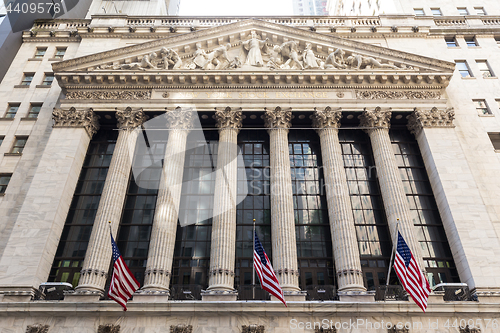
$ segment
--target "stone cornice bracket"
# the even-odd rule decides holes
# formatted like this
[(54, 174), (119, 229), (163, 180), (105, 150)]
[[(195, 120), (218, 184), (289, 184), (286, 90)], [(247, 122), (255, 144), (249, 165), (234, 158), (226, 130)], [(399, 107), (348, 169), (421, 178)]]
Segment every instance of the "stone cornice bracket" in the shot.
[(233, 110), (229, 107), (224, 108), (226, 109), (215, 108), (216, 112), (213, 117), (216, 121), (216, 126), (219, 130), (226, 129), (233, 129), (239, 131), (242, 126), (243, 115), (242, 114), (242, 108), (240, 108)]
[(54, 122), (53, 127), (56, 128), (81, 127), (85, 128), (90, 137), (91, 137), (98, 131), (99, 127), (99, 116), (94, 113), (92, 108), (85, 110), (76, 110), (73, 106), (68, 110), (54, 108), (52, 115)]
[(166, 113), (166, 117), (168, 124), (168, 129), (174, 129), (189, 130), (193, 128), (194, 124), (194, 117), (197, 116), (196, 110), (192, 109), (187, 109), (185, 110), (178, 106), (174, 111), (169, 111)]
[(338, 129), (340, 126), (340, 120), (342, 117), (342, 112), (340, 108), (333, 110), (329, 106), (322, 110), (317, 110), (315, 107), (315, 111), (310, 117), (312, 120), (312, 126), (316, 128), (316, 131), (320, 131), (322, 129), (326, 129), (331, 128)]
[(360, 127), (367, 131), (377, 128), (384, 128), (389, 129), (390, 125), (390, 121), (392, 113), (390, 108), (384, 110), (380, 107), (377, 107), (373, 110), (369, 110), (365, 108), (362, 114), (357, 118), (360, 119)]
[(434, 107), (430, 110), (422, 110), (415, 107), (414, 112), (407, 116), (408, 122), (407, 126), (412, 134), (416, 135), (424, 128), (454, 128), (455, 126), (453, 122), (455, 118), (455, 113), (453, 108), (441, 109), (441, 110)]
[(142, 108), (135, 111), (128, 107), (124, 110), (116, 110), (115, 116), (117, 119), (118, 123), (117, 125), (119, 129), (124, 130), (132, 130), (143, 124), (148, 118), (142, 109)]
[(278, 129), (284, 129), (288, 130), (291, 126), (291, 119), (293, 118), (291, 108), (286, 109), (282, 110), (278, 105), (274, 111), (269, 109), (265, 108), (265, 113), (262, 117), (265, 123), (265, 127), (269, 130)]

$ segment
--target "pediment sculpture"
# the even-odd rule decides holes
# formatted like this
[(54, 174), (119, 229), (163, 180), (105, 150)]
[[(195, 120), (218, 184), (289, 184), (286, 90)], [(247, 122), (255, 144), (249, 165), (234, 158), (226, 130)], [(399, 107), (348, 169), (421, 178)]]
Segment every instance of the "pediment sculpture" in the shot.
[(265, 70), (359, 70), (385, 69), (400, 70), (409, 70), (413, 68), (402, 63), (394, 64), (340, 48), (335, 48), (328, 54), (324, 52), (315, 52), (311, 43), (307, 42), (303, 48), (297, 40), (288, 40), (281, 43), (273, 43), (267, 38), (263, 38), (254, 31), (251, 31), (245, 40), (234, 43), (224, 43), (212, 49), (205, 49), (200, 42), (196, 43), (194, 52), (180, 56), (173, 48), (163, 47), (159, 50), (137, 57), (136, 61), (129, 59), (118, 62), (102, 64), (90, 69), (95, 70), (139, 70), (143, 71), (154, 70), (255, 70), (255, 67)]

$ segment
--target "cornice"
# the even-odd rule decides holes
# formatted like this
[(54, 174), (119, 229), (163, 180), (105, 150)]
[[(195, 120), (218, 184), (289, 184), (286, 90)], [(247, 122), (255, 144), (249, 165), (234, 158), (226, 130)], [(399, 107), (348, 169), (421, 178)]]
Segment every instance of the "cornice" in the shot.
[(64, 61), (53, 65), (53, 71), (62, 71), (67, 68), (89, 64), (93, 62), (119, 56), (125, 55), (155, 48), (160, 48), (166, 45), (180, 43), (186, 41), (191, 41), (209, 36), (219, 36), (222, 34), (249, 27), (265, 29), (269, 29), (294, 36), (294, 38), (303, 38), (307, 40), (312, 40), (334, 45), (338, 47), (345, 47), (357, 50), (363, 50), (382, 56), (396, 57), (402, 60), (418, 62), (423, 64), (442, 68), (453, 72), (455, 64), (447, 61), (426, 57), (405, 52), (368, 44), (366, 44), (340, 37), (327, 35), (315, 32), (254, 19), (247, 20), (175, 36), (131, 46)]
[(254, 86), (250, 85), (236, 85), (232, 86), (222, 85), (191, 86), (181, 85), (166, 85), (144, 86), (125, 85), (121, 86), (106, 85), (100, 86), (86, 86), (84, 87), (76, 85), (63, 87), (67, 90), (83, 91), (92, 90), (117, 90), (117, 91), (125, 89), (140, 90), (163, 89), (188, 90), (208, 90), (212, 89), (219, 90), (230, 90), (251, 89), (255, 90), (278, 89), (302, 90), (305, 89), (334, 89), (338, 90), (357, 89), (383, 89), (388, 91), (395, 90), (440, 90), (446, 88), (445, 86), (432, 86), (428, 87), (422, 86), (379, 86), (357, 85), (328, 85), (324, 86), (308, 85), (258, 85)]

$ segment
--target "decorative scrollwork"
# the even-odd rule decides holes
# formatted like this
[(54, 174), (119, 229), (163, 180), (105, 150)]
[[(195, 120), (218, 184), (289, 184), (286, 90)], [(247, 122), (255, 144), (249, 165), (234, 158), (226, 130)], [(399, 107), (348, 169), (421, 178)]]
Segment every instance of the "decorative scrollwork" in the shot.
[(134, 111), (129, 107), (124, 110), (117, 110), (115, 114), (118, 122), (118, 128), (128, 130), (134, 129), (142, 124), (147, 120), (147, 115), (146, 117), (145, 113), (141, 110)]
[(123, 91), (84, 91), (81, 90), (77, 91), (69, 91), (66, 95), (66, 99), (83, 99), (106, 100), (117, 100), (121, 99), (128, 100), (143, 100), (151, 98), (151, 92), (149, 91), (134, 90), (128, 91), (127, 90)]
[(441, 93), (437, 91), (356, 91), (356, 98), (361, 99), (440, 99)]
[(291, 109), (282, 110), (281, 107), (276, 107), (274, 111), (266, 109), (266, 111), (263, 117), (265, 125), (268, 129), (287, 129), (291, 127), (291, 123), (292, 115)]
[(342, 113), (340, 109), (334, 110), (327, 106), (324, 110), (316, 110), (310, 117), (312, 120), (312, 126), (318, 129), (333, 128), (338, 128), (340, 125), (340, 120), (342, 117)]
[(482, 330), (478, 327), (476, 327), (470, 328), (467, 324), (465, 328), (460, 327), (459, 330), (460, 333), (480, 333), (481, 331)]
[(216, 107), (216, 112), (213, 119), (216, 119), (216, 126), (220, 129), (226, 129), (226, 128), (239, 130), (242, 126), (242, 118), (243, 120), (241, 108), (233, 111), (229, 106), (224, 109), (217, 109)]
[(192, 333), (192, 325), (171, 325), (170, 328), (170, 333)]
[(97, 333), (119, 333), (120, 331), (120, 325), (104, 324), (106, 325), (99, 325), (98, 328)]
[(395, 325), (390, 328), (387, 329), (387, 332), (390, 333), (409, 333), (409, 329), (403, 326), (404, 327), (399, 327)]
[(184, 110), (179, 107), (174, 110), (167, 112), (166, 116), (170, 129), (191, 129), (194, 124), (194, 119), (196, 115), (197, 117), (196, 111), (192, 110)]
[(315, 329), (315, 333), (337, 333), (337, 329), (334, 327), (329, 328), (325, 328), (321, 327), (321, 328), (316, 327)]
[(414, 134), (418, 133), (422, 128), (426, 128), (447, 127), (451, 128), (455, 127), (453, 121), (455, 117), (455, 113), (453, 108), (443, 109), (438, 109), (435, 107), (430, 110), (423, 110), (416, 108), (413, 113), (407, 116), (408, 122), (407, 128)]
[(365, 108), (364, 112), (358, 117), (361, 121), (360, 123), (360, 127), (372, 128), (376, 127), (381, 128), (390, 128), (390, 121), (392, 113), (390, 110), (383, 110), (379, 107), (376, 107), (375, 110), (368, 110)]
[(77, 110), (73, 107), (68, 110), (56, 109), (53, 110), (52, 117), (54, 121), (53, 128), (60, 127), (81, 127), (85, 128), (90, 136), (92, 136), (96, 133), (99, 128), (98, 116), (94, 113), (92, 109), (84, 110)]
[(49, 325), (36, 324), (34, 325), (28, 325), (26, 329), (26, 333), (47, 333), (49, 329)]
[(265, 327), (262, 325), (242, 325), (242, 333), (264, 333), (265, 331)]

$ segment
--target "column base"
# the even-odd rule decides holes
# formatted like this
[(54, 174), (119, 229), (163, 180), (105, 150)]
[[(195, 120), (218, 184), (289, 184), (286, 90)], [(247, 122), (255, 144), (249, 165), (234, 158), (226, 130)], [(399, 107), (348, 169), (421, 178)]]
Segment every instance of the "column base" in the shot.
[(28, 302), (32, 300), (34, 296), (38, 291), (33, 288), (18, 288), (14, 287), (12, 288), (0, 288), (0, 302)]
[(352, 302), (356, 303), (363, 302), (375, 302), (375, 292), (373, 291), (338, 291), (337, 293), (341, 302)]
[(237, 300), (238, 292), (235, 290), (226, 291), (224, 290), (205, 290), (201, 293), (202, 297), (202, 301), (235, 301)]
[(95, 302), (99, 302), (100, 298), (104, 296), (104, 292), (100, 291), (94, 291), (82, 290), (80, 291), (70, 292), (66, 292), (64, 295), (64, 302), (88, 303)]
[(162, 291), (154, 290), (137, 290), (133, 295), (133, 297), (132, 302), (137, 303), (157, 303), (166, 302), (169, 300), (170, 294), (169, 290), (160, 290)]

